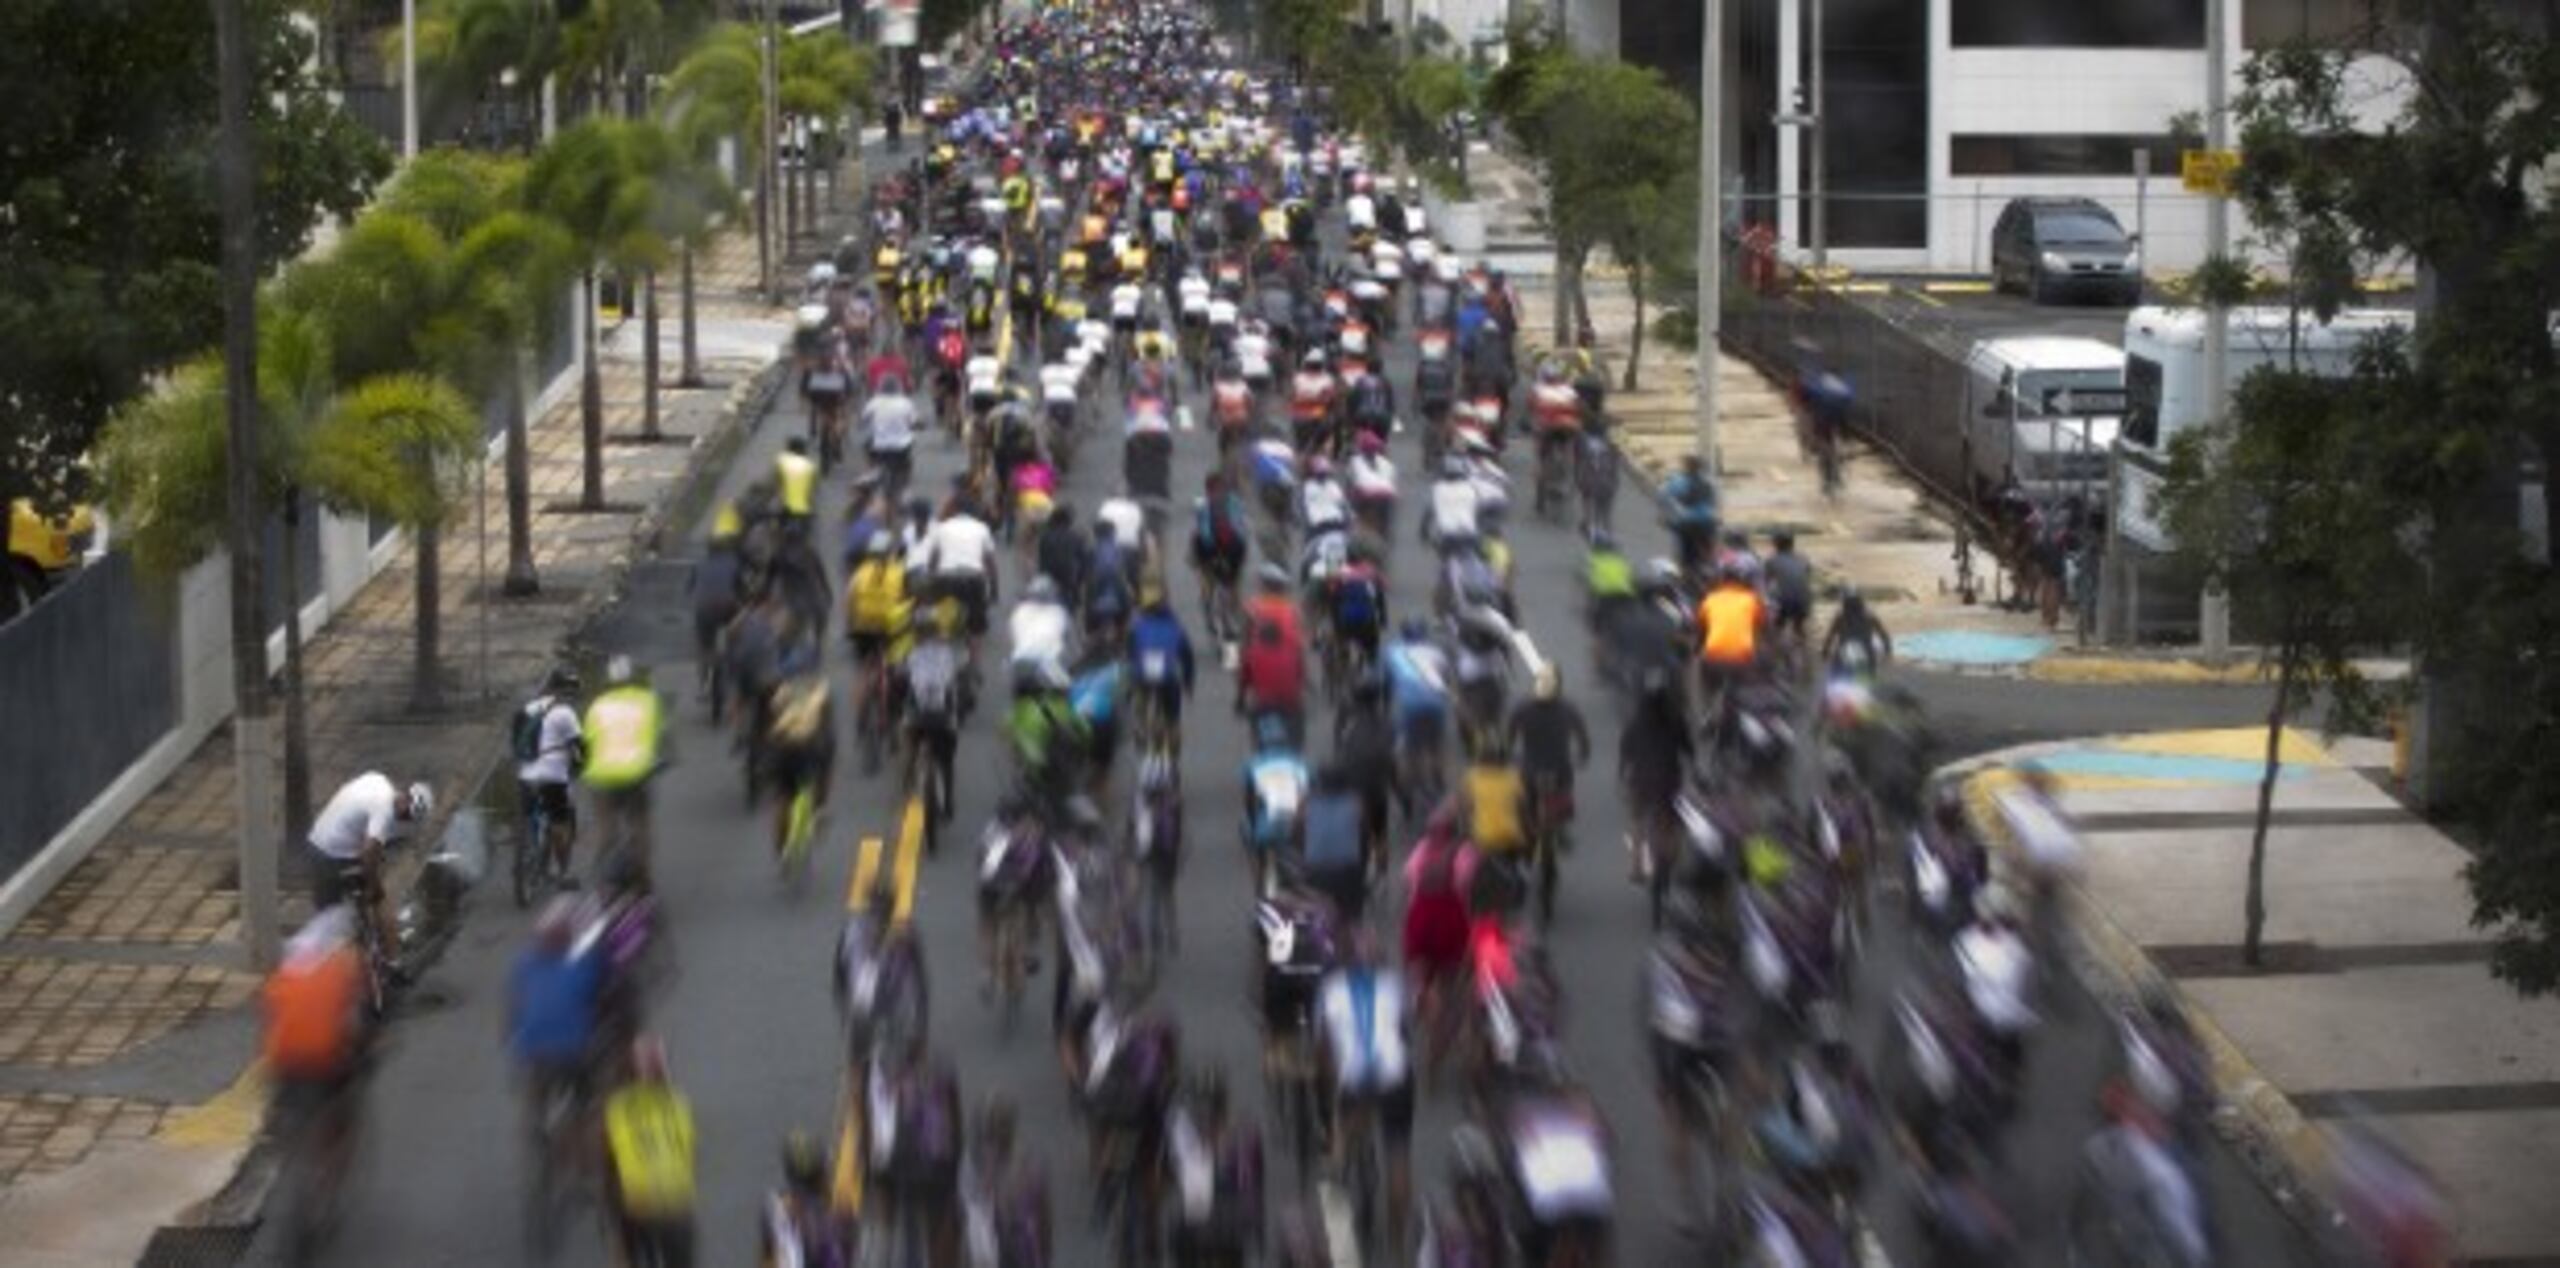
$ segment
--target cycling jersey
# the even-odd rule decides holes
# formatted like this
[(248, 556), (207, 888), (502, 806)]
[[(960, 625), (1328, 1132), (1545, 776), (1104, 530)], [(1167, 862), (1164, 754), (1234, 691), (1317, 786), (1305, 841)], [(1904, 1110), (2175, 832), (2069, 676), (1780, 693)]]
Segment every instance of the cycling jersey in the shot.
[(690, 1104), (684, 1096), (663, 1082), (632, 1082), (619, 1088), (606, 1101), (603, 1114), (606, 1140), (622, 1214), (642, 1219), (680, 1217), (692, 1212), (695, 1200), (695, 1126)]
[(1445, 653), (1437, 646), (1427, 642), (1409, 640), (1397, 642), (1388, 648), (1384, 658), (1392, 707), (1400, 720), (1420, 715), (1444, 715), (1448, 705), (1450, 670)]
[(1306, 764), (1294, 753), (1276, 752), (1255, 755), (1245, 766), (1244, 779), (1248, 817), (1248, 842), (1258, 849), (1270, 849), (1286, 843), (1294, 831), (1301, 810), (1307, 798), (1310, 781)]
[(1406, 996), (1401, 974), (1393, 969), (1355, 967), (1332, 974), (1320, 989), (1317, 1014), (1338, 1089), (1346, 1093), (1379, 1093), (1403, 1088), (1411, 1076), (1404, 1009)]

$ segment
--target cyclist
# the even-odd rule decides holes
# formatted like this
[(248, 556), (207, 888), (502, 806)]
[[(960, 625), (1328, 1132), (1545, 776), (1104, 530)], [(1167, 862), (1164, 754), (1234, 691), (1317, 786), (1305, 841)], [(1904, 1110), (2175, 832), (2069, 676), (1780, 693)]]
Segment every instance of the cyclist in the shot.
[(1132, 679), (1160, 713), (1166, 747), (1178, 754), (1182, 704), (1195, 685), (1196, 665), (1192, 644), (1177, 614), (1160, 588), (1153, 588), (1144, 596), (1145, 602), (1130, 632), (1128, 660)]
[(1435, 547), (1444, 558), (1474, 544), (1479, 539), (1481, 503), (1480, 490), (1464, 457), (1453, 454), (1443, 459), (1438, 479), (1431, 486), (1428, 509), (1422, 521), (1423, 538)]
[(1124, 626), (1130, 619), (1136, 596), (1139, 546), (1133, 541), (1124, 541), (1113, 521), (1097, 517), (1090, 557), (1084, 573), (1080, 607), (1086, 644), (1099, 650), (1117, 646)]
[(908, 396), (902, 379), (894, 379), (884, 384), (861, 409), (866, 451), (875, 471), (879, 471), (886, 494), (893, 502), (901, 495), (912, 474), (912, 457), (918, 414), (914, 401)]
[(695, 1125), (690, 1101), (671, 1083), (663, 1044), (653, 1036), (643, 1036), (632, 1045), (631, 1078), (606, 1099), (603, 1110), (608, 1167), (605, 1171), (607, 1201), (620, 1252), (618, 1261), (640, 1268), (689, 1268), (694, 1259), (696, 1182)]
[(1392, 387), (1376, 369), (1364, 364), (1350, 381), (1344, 392), (1347, 419), (1359, 434), (1385, 438), (1393, 424), (1395, 401)]
[(1062, 661), (1044, 661), (1035, 672), (1015, 682), (1015, 699), (1006, 721), (1006, 736), (1023, 783), (1052, 812), (1063, 806), (1072, 790), (1079, 757), (1088, 738), (1085, 725), (1066, 695), (1072, 682)]
[(876, 528), (864, 544), (862, 559), (847, 583), (848, 635), (856, 668), (856, 714), (863, 717), (871, 707), (891, 708), (892, 700), (872, 700), (873, 682), (894, 644), (908, 635), (914, 608), (908, 590), (905, 564), (890, 531)]
[(570, 782), (585, 760), (585, 742), (577, 699), (581, 684), (576, 669), (561, 665), (549, 673), (542, 693), (519, 708), (512, 724), (512, 744), (528, 841), (547, 842), (552, 872), (567, 875), (576, 829), (575, 805), (569, 793)]
[(1284, 721), (1266, 714), (1255, 723), (1255, 750), (1243, 768), (1244, 804), (1243, 840), (1257, 892), (1262, 892), (1275, 854), (1297, 855), (1310, 783), (1309, 772)]
[(1527, 842), (1527, 799), (1522, 777), (1496, 739), (1473, 752), (1458, 787), (1469, 840), (1480, 858), (1471, 905), (1480, 914), (1508, 915), (1526, 894), (1526, 880), (1520, 870)]
[(906, 657), (900, 677), (905, 730), (913, 753), (933, 762), (941, 775), (939, 803), (931, 808), (938, 818), (947, 818), (952, 808), (952, 780), (959, 725), (970, 711), (968, 684), (954, 627), (943, 604), (927, 607), (915, 646)]
[(339, 1183), (350, 1160), (359, 1109), (359, 1085), (371, 1036), (363, 955), (355, 940), (354, 911), (343, 903), (322, 908), (286, 942), (280, 962), (262, 988), (262, 1058), (273, 1084), (277, 1121), (296, 1130), (295, 1147), (309, 1152), (310, 1174), (325, 1186)]
[(590, 1137), (585, 1124), (591, 1105), (594, 1041), (600, 1029), (601, 1002), (606, 982), (606, 956), (577, 953), (581, 909), (576, 899), (560, 895), (546, 905), (535, 922), (530, 945), (517, 956), (510, 970), (507, 1007), (510, 1052), (525, 1080), (530, 1136), (539, 1151), (553, 1147), (547, 1111), (555, 1096), (564, 1097), (570, 1119), (558, 1138), (569, 1152), (568, 1164), (582, 1170)]
[[(1612, 535), (1603, 530), (1591, 533), (1584, 569), (1587, 620), (1600, 661), (1605, 668), (1611, 660), (1610, 632), (1614, 629), (1620, 612), (1637, 598), (1636, 572)], [(1629, 681), (1614, 669), (1610, 676), (1621, 682)]]
[(835, 749), (835, 733), (832, 721), (832, 690), (822, 666), (813, 655), (805, 657), (773, 685), (760, 745), (762, 760), (761, 784), (776, 794), (774, 844), (779, 853), (789, 841), (794, 800), (803, 786), (811, 790), (814, 810), (823, 812), (828, 800)]
[(1431, 638), (1429, 628), (1419, 619), (1407, 619), (1397, 642), (1387, 649), (1384, 659), (1393, 717), (1400, 792), (1408, 819), (1432, 807), (1416, 804), (1415, 798), (1428, 790), (1415, 787), (1417, 775), (1426, 770), (1436, 776), (1429, 781), (1434, 789), (1449, 712), (1452, 671), (1445, 651)]
[(1767, 604), (1742, 567), (1722, 568), (1717, 585), (1698, 601), (1696, 612), (1699, 699), (1706, 705), (1706, 717), (1715, 718), (1728, 690), (1758, 667), (1761, 635), (1768, 625)]
[(1045, 1268), (1051, 1262), (1054, 1244), (1053, 1219), (1046, 1174), (1037, 1161), (1021, 1158), (1016, 1151), (1018, 1113), (1010, 1097), (996, 1092), (981, 1107), (962, 1175), (960, 1195), (966, 1252), (972, 1268)]
[(1221, 594), (1229, 605), (1237, 600), (1236, 590), (1246, 559), (1248, 541), (1246, 505), (1242, 496), (1235, 492), (1223, 471), (1209, 473), (1203, 495), (1194, 505), (1191, 544), (1193, 566), (1202, 578), (1212, 622), (1209, 632), (1213, 637), (1232, 639), (1242, 633), (1238, 630), (1223, 627), (1217, 618), (1222, 611)]
[(1165, 1128), (1165, 1152), (1173, 1199), (1170, 1246), (1174, 1262), (1206, 1268), (1238, 1268), (1262, 1241), (1262, 1148), (1256, 1133), (1231, 1121), (1225, 1079), (1214, 1067), (1194, 1078), (1191, 1094), (1174, 1105)]
[(588, 707), (583, 725), (590, 753), (581, 773), (598, 813), (600, 838), (609, 847), (627, 850), (645, 878), (650, 856), (649, 815), (649, 784), (664, 763), (665, 710), (655, 687), (637, 672), (629, 656), (616, 655), (607, 662), (607, 687)]
[(1065, 666), (1074, 659), (1074, 618), (1052, 578), (1046, 575), (1034, 576), (1008, 618), (1012, 680), (1017, 684), (1036, 678), (1047, 668)]
[(1265, 563), (1259, 573), (1259, 592), (1247, 606), (1237, 682), (1237, 711), (1253, 719), (1278, 718), (1293, 741), (1303, 734), (1303, 699), (1305, 672), (1305, 643), (1297, 604), (1291, 599), (1289, 574), (1277, 564)]
[(1858, 590), (1850, 588), (1843, 591), (1839, 611), (1824, 637), (1821, 650), (1824, 661), (1835, 673), (1858, 678), (1870, 677), (1891, 659), (1893, 643), (1889, 632)]
[(1348, 495), (1334, 473), (1330, 460), (1319, 454), (1306, 459), (1304, 480), (1299, 490), (1298, 503), (1299, 524), (1304, 536), (1310, 543), (1327, 534), (1347, 531), (1350, 521)]
[(876, 1178), (882, 1218), (877, 1225), (912, 1247), (922, 1247), (927, 1263), (950, 1263), (954, 1257), (964, 1127), (957, 1074), (947, 1060), (929, 1053), (922, 1033), (912, 1033), (868, 1068), (864, 1086), (867, 1172)]
[(827, 1151), (805, 1132), (793, 1131), (782, 1147), (784, 1186), (767, 1197), (760, 1226), (761, 1243), (760, 1264), (765, 1268), (847, 1268), (854, 1263), (855, 1231), (849, 1218), (834, 1209), (827, 1187), (830, 1168)]
[(1299, 858), (1308, 885), (1326, 896), (1341, 915), (1355, 924), (1363, 918), (1369, 884), (1381, 861), (1373, 850), (1362, 790), (1349, 771), (1338, 763), (1329, 763), (1318, 772), (1301, 816)]
[(1662, 485), (1661, 498), (1666, 522), (1677, 540), (1682, 569), (1693, 573), (1710, 565), (1714, 559), (1720, 521), (1718, 490), (1699, 456), (1692, 454), (1684, 457), (1680, 471)]
[(816, 490), (820, 475), (819, 465), (809, 456), (806, 437), (794, 435), (787, 440), (783, 451), (775, 456), (773, 476), (780, 526), (786, 539), (805, 540), (813, 521)]
[(1392, 538), (1397, 489), (1396, 466), (1388, 455), (1385, 437), (1374, 432), (1362, 431), (1356, 443), (1358, 452), (1348, 462), (1348, 477), (1351, 498), (1361, 521), (1381, 538)]
[(1349, 1174), (1350, 1150), (1362, 1147), (1347, 1123), (1363, 1117), (1369, 1121), (1385, 1163), (1387, 1245), (1403, 1245), (1403, 1220), (1410, 1194), (1409, 1148), (1415, 1105), (1406, 986), (1398, 969), (1380, 964), (1371, 935), (1355, 925), (1341, 966), (1327, 976), (1319, 990), (1316, 1017), (1322, 1041), (1318, 1047), (1329, 1108), (1330, 1137), (1337, 1175)]
[(1651, 690), (1639, 696), (1635, 708), (1620, 734), (1618, 776), (1629, 814), (1630, 880), (1650, 887), (1656, 921), (1662, 916), (1660, 906), (1668, 881), (1668, 860), (1674, 841), (1677, 802), (1686, 779), (1695, 743), (1671, 690)]
[(1772, 535), (1772, 552), (1763, 565), (1769, 595), (1775, 605), (1773, 631), (1785, 645), (1798, 653), (1808, 649), (1808, 627), (1814, 600), (1813, 568), (1807, 558), (1795, 551), (1795, 539), (1792, 531), (1780, 530)]
[(352, 779), (335, 792), (316, 817), (306, 840), (314, 910), (349, 903), (372, 926), (378, 955), (396, 964), (401, 946), (383, 885), (384, 857), (389, 847), (405, 839), (434, 813), (433, 789), (421, 781), (402, 789), (380, 772), (367, 772)]
[[(1508, 746), (1515, 752), (1533, 821), (1541, 833), (1554, 832), (1559, 846), (1569, 848), (1571, 839), (1564, 829), (1574, 810), (1573, 784), (1575, 771), (1587, 764), (1592, 744), (1580, 711), (1562, 695), (1560, 669), (1549, 663), (1538, 668), (1533, 678), (1532, 698), (1512, 711), (1507, 730)], [(1551, 919), (1558, 859), (1542, 843), (1537, 863), (1541, 922)]]
[[(988, 612), (997, 596), (997, 555), (992, 531), (964, 500), (954, 497), (925, 534), (922, 544), (926, 573), (931, 579), (935, 596), (955, 598), (961, 603), (970, 640), (971, 661), (975, 662), (978, 642), (987, 629)], [(915, 572), (910, 555), (910, 573)]]

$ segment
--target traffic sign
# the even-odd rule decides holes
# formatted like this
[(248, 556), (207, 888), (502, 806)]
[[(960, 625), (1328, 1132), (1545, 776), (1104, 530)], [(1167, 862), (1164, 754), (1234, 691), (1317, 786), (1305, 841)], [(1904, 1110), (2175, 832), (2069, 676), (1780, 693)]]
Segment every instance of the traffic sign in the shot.
[(2232, 176), (2239, 166), (2240, 156), (2236, 150), (2187, 149), (2181, 153), (2181, 180), (2187, 192), (2226, 196), (2231, 192)]

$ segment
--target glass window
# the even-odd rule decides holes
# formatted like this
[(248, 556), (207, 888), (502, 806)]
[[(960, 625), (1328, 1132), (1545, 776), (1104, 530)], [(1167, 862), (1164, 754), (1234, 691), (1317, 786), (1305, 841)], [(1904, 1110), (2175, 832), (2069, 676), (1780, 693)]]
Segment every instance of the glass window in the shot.
[(2134, 135), (1960, 134), (1951, 138), (1950, 170), (1952, 176), (2134, 176), (2137, 151), (2149, 150), (2152, 175), (2175, 177), (2182, 142), (2168, 136)]
[(1954, 47), (2199, 48), (2204, 46), (2205, 0), (1960, 0), (1951, 0), (1951, 34)]
[(2112, 219), (2094, 212), (2076, 211), (2048, 211), (2035, 215), (2037, 241), (2043, 245), (2120, 245), (2126, 241), (2126, 232)]
[(2129, 443), (2149, 449), (2158, 448), (2163, 375), (2161, 364), (2149, 358), (2134, 355), (2128, 356), (2125, 373), (2125, 413), (2121, 433)]
[(2376, 0), (2247, 0), (2242, 9), (2242, 35), (2244, 47), (2251, 50), (2267, 49), (2300, 42), (2331, 46), (2370, 43), (2363, 37), (2377, 25)]

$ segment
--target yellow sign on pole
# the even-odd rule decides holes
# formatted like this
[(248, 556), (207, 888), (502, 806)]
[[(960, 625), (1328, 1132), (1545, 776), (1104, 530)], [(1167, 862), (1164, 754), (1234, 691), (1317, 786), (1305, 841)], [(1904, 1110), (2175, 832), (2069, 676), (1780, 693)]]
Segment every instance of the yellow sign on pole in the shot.
[(2190, 149), (2182, 152), (2180, 169), (2183, 188), (2189, 192), (2226, 197), (2231, 191), (2232, 176), (2240, 164), (2238, 151)]

